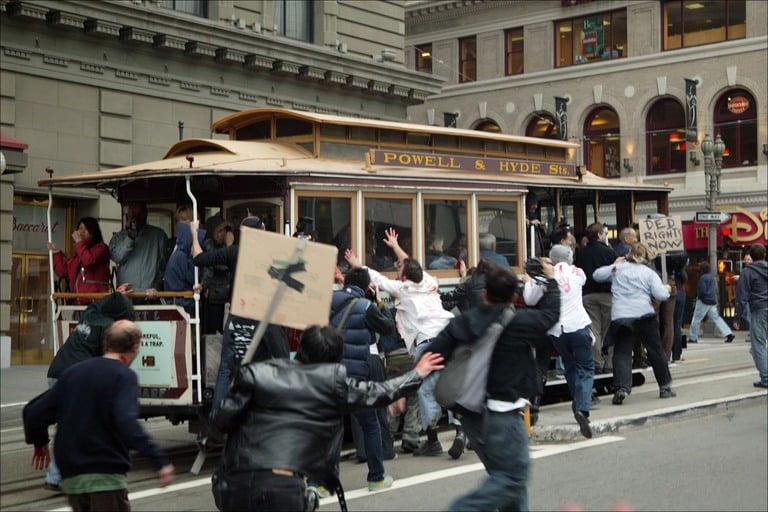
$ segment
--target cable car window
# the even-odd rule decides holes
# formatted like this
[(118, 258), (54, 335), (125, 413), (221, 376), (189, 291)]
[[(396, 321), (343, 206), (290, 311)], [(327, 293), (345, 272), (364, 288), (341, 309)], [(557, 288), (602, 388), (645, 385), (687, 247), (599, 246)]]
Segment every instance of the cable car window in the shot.
[(413, 252), (414, 248), (413, 239), (413, 220), (414, 210), (412, 198), (374, 197), (368, 197), (364, 198), (365, 212), (364, 257), (359, 259), (369, 267), (379, 271), (396, 271), (396, 257), (390, 248), (383, 242), (386, 230), (392, 227), (397, 231), (400, 246), (409, 256), (416, 257)]

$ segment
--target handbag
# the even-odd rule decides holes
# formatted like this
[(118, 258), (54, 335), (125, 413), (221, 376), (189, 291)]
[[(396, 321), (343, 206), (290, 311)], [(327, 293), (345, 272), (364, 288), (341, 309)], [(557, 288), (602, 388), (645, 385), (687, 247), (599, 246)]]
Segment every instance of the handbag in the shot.
[(437, 401), (441, 406), (453, 411), (461, 413), (469, 412), (480, 413), (485, 405), (487, 393), (486, 388), (491, 357), (497, 341), (514, 316), (514, 308), (506, 307), (499, 316), (478, 339), (473, 342), (458, 345), (454, 349), (444, 368), (440, 373), (435, 389), (434, 395)]

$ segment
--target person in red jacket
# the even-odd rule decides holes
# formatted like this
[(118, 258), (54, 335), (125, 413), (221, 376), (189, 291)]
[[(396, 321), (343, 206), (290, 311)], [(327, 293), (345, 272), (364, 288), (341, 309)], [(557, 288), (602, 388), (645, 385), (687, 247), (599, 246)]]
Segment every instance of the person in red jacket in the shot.
[[(53, 257), (54, 271), (58, 277), (66, 277), (69, 281), (70, 291), (76, 293), (86, 293), (109, 292), (110, 255), (108, 246), (104, 243), (102, 233), (97, 220), (91, 217), (83, 217), (78, 222), (78, 229), (72, 233), (75, 254), (67, 258), (56, 247), (51, 241), (47, 245), (49, 250), (54, 251)], [(94, 298), (77, 298), (77, 304), (87, 304), (93, 302)]]

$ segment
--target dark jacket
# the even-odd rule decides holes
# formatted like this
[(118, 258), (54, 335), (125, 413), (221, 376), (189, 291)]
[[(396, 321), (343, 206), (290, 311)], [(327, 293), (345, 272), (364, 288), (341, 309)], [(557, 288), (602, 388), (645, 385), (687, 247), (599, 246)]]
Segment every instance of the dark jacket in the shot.
[(483, 303), (484, 301), (485, 277), (485, 273), (475, 273), (458, 285), (454, 290), (440, 294), (443, 308), (449, 311), (456, 307), (463, 313), (468, 310)]
[(703, 304), (710, 305), (717, 305), (717, 288), (714, 276), (710, 273), (704, 273), (699, 278), (697, 289), (697, 297)]
[(276, 359), (261, 363), (253, 363), (240, 368), (232, 388), (226, 398), (213, 410), (211, 419), (215, 427), (228, 434), (222, 458), (222, 470), (225, 477), (227, 473), (277, 468), (295, 471), (330, 487), (338, 477), (340, 451), (343, 434), (343, 415), (354, 410), (381, 407), (417, 389), (422, 381), (415, 371), (410, 371), (399, 377), (382, 382), (361, 381), (348, 377), (344, 364), (302, 364), (294, 360)]
[(221, 265), (227, 266), (233, 274), (236, 270), (239, 247), (237, 244), (221, 247), (209, 252), (204, 252), (199, 254), (192, 259), (195, 266), (204, 267), (213, 267)]
[(582, 269), (587, 277), (586, 282), (582, 289), (582, 295), (587, 295), (593, 293), (611, 293), (611, 282), (596, 282), (592, 277), (595, 270), (600, 267), (613, 264), (617, 258), (616, 252), (610, 247), (600, 241), (592, 240), (588, 242), (587, 246), (577, 251), (574, 257), (573, 265)]
[[(513, 402), (520, 398), (531, 398), (540, 393), (541, 382), (538, 373), (533, 350), (542, 348), (549, 342), (546, 333), (558, 320), (560, 315), (560, 292), (556, 280), (548, 280), (547, 290), (536, 308), (526, 308), (517, 310), (514, 317), (500, 337), (494, 349), (489, 370), (487, 390), (490, 399)], [(504, 308), (504, 304), (482, 304), (453, 319), (439, 335), (432, 341), (429, 351), (443, 354), (448, 362), (455, 346), (477, 340), (499, 316)]]
[[(163, 281), (163, 287), (164, 291), (192, 291), (195, 282), (194, 267), (191, 254), (192, 236), (188, 224), (180, 221), (176, 223), (176, 245), (174, 250), (169, 259), (165, 269)], [(194, 299), (178, 298), (174, 302), (183, 307), (190, 313), (194, 307)], [(206, 233), (202, 230), (198, 232), (198, 236), (201, 240)]]
[(136, 373), (118, 360), (95, 357), (74, 365), (63, 372), (53, 387), (24, 406), (23, 415), (26, 442), (37, 447), (44, 446), (49, 443), (48, 426), (56, 422), (57, 426), (54, 448), (54, 457), (64, 479), (89, 473), (126, 474), (131, 467), (130, 450), (135, 450), (152, 461), (155, 471), (170, 463), (149, 437), (138, 421), (139, 408), (138, 403), (139, 390)]
[(373, 333), (390, 334), (394, 331), (394, 322), (388, 310), (384, 313), (365, 296), (364, 291), (355, 285), (333, 292), (330, 316), (331, 325), (338, 327), (346, 310), (354, 299), (359, 299), (353, 306), (342, 327), (342, 335), (344, 342), (344, 354), (343, 361), (349, 376), (365, 379), (369, 379), (369, 367), (370, 345), (375, 343), (376, 339)]
[(47, 378), (58, 378), (65, 369), (77, 363), (103, 354), (102, 336), (105, 330), (118, 319), (134, 319), (134, 311), (130, 300), (120, 293), (116, 292), (106, 296), (87, 306), (78, 323), (56, 355), (50, 365), (47, 374)]
[[(224, 338), (230, 337), (236, 360), (239, 364), (251, 343), (253, 336), (259, 325), (259, 321), (238, 316), (230, 313), (225, 324)], [(287, 338), (283, 327), (273, 324), (269, 324), (266, 329), (253, 357), (252, 361), (262, 361), (272, 358), (290, 358), (290, 353)]]
[[(214, 304), (222, 304), (230, 302), (233, 282), (234, 270), (225, 264), (220, 265), (203, 266), (202, 277), (200, 281), (203, 288), (203, 293), (208, 302)], [(216, 250), (225, 248), (227, 245), (218, 245), (212, 238), (207, 238), (203, 244), (204, 252), (210, 253)]]
[(768, 310), (768, 263), (765, 261), (755, 261), (744, 268), (739, 278), (737, 286), (736, 307), (736, 318), (741, 318), (747, 305), (753, 318), (756, 313)]

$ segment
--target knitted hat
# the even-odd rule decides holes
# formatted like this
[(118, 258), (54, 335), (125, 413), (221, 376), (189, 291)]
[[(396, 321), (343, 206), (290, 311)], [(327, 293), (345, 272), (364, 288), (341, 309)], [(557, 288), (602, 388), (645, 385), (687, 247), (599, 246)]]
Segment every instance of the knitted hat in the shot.
[(556, 264), (561, 262), (565, 262), (571, 265), (573, 260), (573, 255), (571, 249), (565, 245), (557, 244), (552, 247), (550, 251), (549, 256), (553, 264)]

